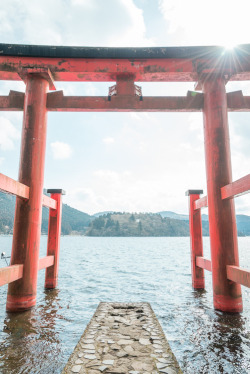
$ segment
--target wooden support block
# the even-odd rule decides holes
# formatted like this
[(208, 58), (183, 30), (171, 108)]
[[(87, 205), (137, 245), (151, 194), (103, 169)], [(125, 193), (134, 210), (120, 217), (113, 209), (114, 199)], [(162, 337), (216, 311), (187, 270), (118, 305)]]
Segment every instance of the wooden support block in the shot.
[(8, 284), (22, 278), (23, 274), (23, 265), (14, 265), (6, 267), (0, 269), (0, 286), (2, 286), (6, 284)]
[(211, 272), (212, 270), (211, 264), (211, 260), (209, 260), (203, 257), (199, 256), (197, 256), (196, 259), (196, 265), (201, 268)]
[(231, 199), (235, 197), (237, 197), (250, 192), (250, 174), (247, 175), (221, 188), (221, 198), (224, 199)]
[(228, 279), (234, 282), (238, 283), (242, 285), (250, 288), (250, 272), (248, 269), (244, 269), (236, 266), (232, 266), (228, 265), (227, 268), (227, 275)]
[(54, 263), (54, 256), (46, 256), (44, 257), (39, 259), (38, 271), (39, 270), (41, 270), (49, 267), (53, 265)]

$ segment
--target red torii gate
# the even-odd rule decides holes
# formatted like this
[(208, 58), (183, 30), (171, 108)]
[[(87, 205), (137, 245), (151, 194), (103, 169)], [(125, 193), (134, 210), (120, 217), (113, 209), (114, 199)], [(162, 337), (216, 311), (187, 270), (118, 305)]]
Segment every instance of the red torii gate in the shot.
[[(211, 268), (213, 277), (214, 307), (223, 311), (236, 312), (242, 311), (242, 300), (240, 283), (250, 287), (249, 272), (243, 272), (239, 267), (237, 233), (234, 203), (233, 199), (221, 198), (221, 189), (232, 185), (232, 176), (227, 111), (250, 111), (250, 97), (244, 97), (241, 91), (226, 93), (225, 86), (228, 81), (250, 80), (250, 45), (242, 45), (229, 52), (221, 47), (116, 48), (68, 47), (0, 44), (0, 80), (23, 80), (26, 84), (26, 93), (11, 91), (8, 96), (0, 96), (0, 111), (24, 111), (19, 176), (19, 182), (11, 181), (4, 176), (0, 179), (0, 189), (17, 194), (11, 261), (11, 265), (4, 275), (9, 284), (7, 302), (7, 311), (20, 311), (32, 307), (36, 301), (37, 272), (42, 266), (47, 268), (46, 282), (48, 287), (56, 287), (58, 268), (58, 242), (60, 209), (53, 213), (54, 203), (47, 200), (47, 206), (51, 206), (52, 232), (47, 258), (39, 262), (39, 251), (42, 203), (46, 205), (42, 196), (46, 139), (47, 111), (175, 111), (204, 111), (204, 131), (208, 198), (199, 199), (200, 191), (189, 191), (190, 199), (190, 225), (191, 231), (193, 287), (204, 288), (203, 269)], [(98, 97), (64, 96), (62, 91), (56, 92), (47, 92), (55, 89), (55, 81), (105, 81), (116, 82), (106, 97)], [(185, 97), (143, 97), (140, 88), (133, 83), (142, 81), (147, 82), (196, 82), (196, 91), (190, 92)], [(211, 249), (211, 262), (203, 258), (202, 250), (200, 208), (207, 205), (209, 209), (209, 218)], [(250, 181), (247, 175), (240, 192), (250, 191)], [(60, 208), (60, 190), (51, 191)], [(236, 271), (238, 277), (228, 276), (230, 271)], [(28, 195), (19, 191), (29, 187)], [(230, 197), (237, 193), (233, 191)]]

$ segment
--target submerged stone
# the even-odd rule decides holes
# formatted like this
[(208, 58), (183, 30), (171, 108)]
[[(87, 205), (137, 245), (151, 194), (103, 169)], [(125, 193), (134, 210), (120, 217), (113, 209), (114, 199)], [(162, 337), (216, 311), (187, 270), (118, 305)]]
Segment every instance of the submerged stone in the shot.
[(182, 373), (165, 337), (160, 325), (153, 311), (148, 303), (100, 303), (95, 313), (70, 358), (62, 373), (63, 374), (73, 373), (88, 374), (116, 374), (178, 374)]

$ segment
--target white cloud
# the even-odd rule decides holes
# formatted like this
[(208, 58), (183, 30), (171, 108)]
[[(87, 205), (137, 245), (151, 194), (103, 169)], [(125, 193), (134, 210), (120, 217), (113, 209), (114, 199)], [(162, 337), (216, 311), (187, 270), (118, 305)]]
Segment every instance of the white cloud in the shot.
[(3, 2), (0, 17), (3, 21), (0, 27), (1, 41), (8, 43), (23, 43), (59, 45), (108, 46), (137, 46), (150, 44), (150, 40), (145, 37), (146, 28), (144, 22), (142, 10), (137, 7), (132, 0), (108, 0), (104, 1), (96, 0), (87, 1), (79, 0), (66, 1), (56, 0), (33, 0), (31, 3), (30, 0), (13, 0), (9, 2)]
[(249, 194), (245, 194), (247, 195), (240, 196), (233, 200), (235, 201), (236, 214), (244, 214), (249, 215), (249, 208), (248, 208), (250, 204)]
[(51, 146), (54, 159), (67, 159), (71, 157), (72, 151), (72, 150), (69, 144), (57, 141), (50, 144)]
[[(23, 81), (1, 81), (0, 88), (0, 95), (8, 95), (10, 90), (18, 91), (20, 92), (24, 92), (25, 90), (25, 85)], [(9, 113), (11, 113), (10, 111)]]
[[(101, 211), (112, 210), (125, 211), (150, 211), (154, 212), (166, 209), (182, 212), (186, 211), (188, 206), (188, 202), (185, 196), (185, 190), (194, 186), (191, 181), (194, 179), (198, 187), (200, 188), (199, 182), (197, 183), (197, 178), (192, 178), (189, 174), (188, 180), (185, 179), (193, 168), (198, 174), (200, 169), (199, 162), (187, 164), (187, 172), (175, 176), (173, 181), (173, 174), (166, 171), (166, 173), (159, 173), (156, 175), (139, 175), (135, 172), (125, 171), (118, 172), (113, 170), (104, 169), (98, 170), (93, 173), (94, 178), (91, 182), (91, 195), (85, 199), (84, 204), (81, 209), (93, 212)], [(173, 184), (175, 187), (173, 190)]]
[[(58, 130), (56, 126), (49, 126), (48, 139), (54, 159), (68, 159), (72, 154), (72, 148), (77, 152), (80, 148), (84, 153), (84, 168), (79, 157), (72, 166), (67, 163), (68, 171), (57, 175), (48, 168), (47, 178), (62, 178), (60, 183), (68, 192), (65, 201), (84, 211), (92, 212), (107, 210), (157, 211), (165, 209), (181, 212), (187, 212), (188, 202), (184, 194), (186, 189), (195, 188), (204, 188), (204, 194), (206, 185), (202, 115), (198, 113), (191, 114), (177, 113), (104, 113), (84, 113), (84, 125), (78, 126), (80, 114), (75, 113), (71, 124), (80, 136), (75, 137), (67, 131), (69, 114), (63, 114), (62, 142), (56, 141)], [(159, 17), (157, 2), (153, 5), (146, 1), (118, 0), (64, 0), (42, 1), (18, 0), (0, 1), (0, 33), (2, 42), (33, 44), (103, 46), (131, 46), (206, 44), (221, 44), (228, 40), (244, 42), (243, 37), (248, 38), (248, 17), (249, 1), (239, 0), (233, 9), (229, 1), (210, 1), (204, 17), (204, 7), (200, 0), (159, 0), (160, 8), (163, 16)], [(247, 115), (244, 124), (232, 123), (231, 135), (234, 180), (249, 172), (249, 121)], [(63, 89), (66, 95), (108, 95), (108, 88), (114, 82), (86, 83), (56, 82), (57, 89)], [(144, 95), (185, 95), (188, 89), (193, 89), (193, 83), (153, 83), (139, 82)], [(5, 115), (11, 125), (4, 126), (5, 132), (1, 130), (1, 149), (14, 147), (18, 135), (13, 124), (21, 123), (20, 113), (14, 112)], [(24, 84), (20, 82), (2, 82), (2, 94), (8, 94), (9, 89), (24, 90)], [(250, 83), (242, 83), (244, 95), (250, 94)], [(62, 119), (59, 113), (50, 113), (57, 125)], [(239, 89), (239, 82), (232, 82), (228, 84), (234, 90)], [(145, 10), (145, 20), (149, 19), (146, 29), (142, 10), (137, 3)], [(147, 36), (154, 35), (155, 43)], [(76, 143), (81, 138), (81, 144)], [(240, 209), (244, 209), (242, 202)]]
[(97, 96), (98, 92), (97, 85), (92, 83), (93, 82), (87, 82), (85, 87), (85, 91), (87, 96)]
[(102, 211), (107, 207), (108, 207), (108, 202), (106, 197), (98, 194), (91, 188), (90, 187), (88, 188), (77, 188), (69, 189), (67, 190), (67, 194), (64, 198), (64, 202), (69, 204), (77, 209), (81, 210), (88, 213), (94, 213)]
[(14, 126), (9, 119), (6, 118), (1, 116), (0, 119), (0, 135), (1, 133), (0, 142), (0, 147), (3, 151), (10, 150), (14, 149), (14, 146), (15, 140), (19, 139), (20, 135), (19, 131)]
[(96, 6), (95, 1), (83, 0), (71, 0), (72, 5), (75, 6), (75, 5), (85, 7), (83, 8), (96, 9)]
[(176, 37), (180, 45), (212, 45), (210, 44), (230, 46), (242, 43), (249, 43), (249, 15), (250, 5), (249, 0), (238, 0), (236, 4), (227, 0), (210, 0), (209, 3), (205, 3), (200, 0), (191, 0), (187, 1), (179, 0), (159, 0), (159, 8), (168, 24), (168, 34), (172, 34), (172, 38)]
[[(236, 180), (248, 174), (249, 174), (250, 154), (250, 139), (249, 118), (249, 114), (241, 116), (243, 115), (239, 112), (237, 116), (233, 113), (229, 115), (230, 138), (230, 142), (232, 159), (232, 168), (233, 180)], [(247, 203), (246, 206), (250, 206)], [(241, 201), (245, 201), (244, 199)]]
[(112, 137), (106, 137), (102, 139), (102, 142), (107, 145), (113, 144), (115, 141), (116, 140)]

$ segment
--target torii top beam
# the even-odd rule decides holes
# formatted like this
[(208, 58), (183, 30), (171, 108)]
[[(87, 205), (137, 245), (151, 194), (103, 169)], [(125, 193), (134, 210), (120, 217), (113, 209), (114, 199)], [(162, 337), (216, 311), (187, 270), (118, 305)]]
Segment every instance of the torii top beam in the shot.
[(231, 51), (219, 46), (181, 47), (126, 48), (82, 47), (47, 46), (4, 44), (0, 44), (0, 80), (21, 80), (20, 67), (26, 69), (45, 69), (51, 72), (54, 81), (115, 81), (120, 76), (131, 76), (134, 81), (157, 82), (198, 82), (201, 74), (219, 73), (224, 75), (227, 80), (250, 80), (250, 44), (240, 45)]

